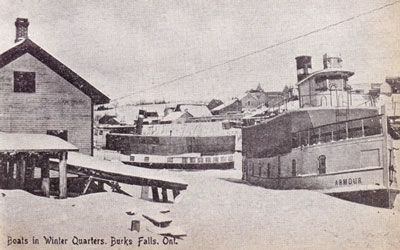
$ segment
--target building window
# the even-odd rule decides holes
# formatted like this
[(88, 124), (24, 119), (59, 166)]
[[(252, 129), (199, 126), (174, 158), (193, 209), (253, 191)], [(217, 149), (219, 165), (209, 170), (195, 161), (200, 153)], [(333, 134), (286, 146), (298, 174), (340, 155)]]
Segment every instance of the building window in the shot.
[(326, 172), (326, 156), (324, 155), (320, 155), (318, 159), (318, 168), (319, 174), (325, 174)]
[(211, 158), (210, 157), (206, 157), (206, 163), (211, 163)]
[(262, 174), (262, 165), (263, 164), (259, 163), (259, 175), (261, 178)]
[(198, 158), (198, 163), (203, 163), (204, 162), (203, 158), (199, 157), (201, 158)]
[(168, 157), (167, 159), (167, 163), (172, 163), (173, 162), (173, 158), (172, 157)]
[(130, 155), (130, 161), (133, 162), (135, 161), (135, 156), (134, 155)]
[(294, 158), (292, 161), (292, 176), (296, 176), (297, 175), (297, 171), (296, 166), (297, 168), (296, 164), (296, 160)]
[(144, 161), (147, 162), (149, 162), (150, 159), (147, 155), (145, 158), (144, 156)]
[(267, 178), (270, 178), (271, 169), (270, 164), (269, 162), (267, 165)]
[(25, 72), (15, 71), (14, 74), (14, 92), (29, 93), (34, 93), (35, 91), (35, 72)]
[(56, 136), (66, 141), (68, 141), (68, 131), (66, 130), (47, 130), (47, 134), (50, 135)]

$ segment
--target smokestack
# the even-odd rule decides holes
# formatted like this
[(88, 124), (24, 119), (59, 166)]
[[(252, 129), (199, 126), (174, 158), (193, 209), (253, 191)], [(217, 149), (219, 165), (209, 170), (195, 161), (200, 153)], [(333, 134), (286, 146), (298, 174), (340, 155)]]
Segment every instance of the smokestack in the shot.
[(327, 53), (323, 55), (323, 61), (324, 69), (333, 68), (342, 68), (342, 59), (340, 54), (329, 54)]
[(299, 56), (295, 58), (296, 62), (297, 70), (297, 76), (298, 82), (302, 80), (308, 76), (311, 72), (312, 68), (311, 56)]
[(16, 43), (22, 40), (24, 40), (28, 38), (28, 30), (29, 22), (27, 18), (17, 18), (15, 22), (16, 30), (16, 37), (15, 41)]
[(144, 117), (141, 113), (140, 115), (139, 113), (136, 125), (136, 134), (140, 134), (138, 135), (142, 134), (143, 123)]

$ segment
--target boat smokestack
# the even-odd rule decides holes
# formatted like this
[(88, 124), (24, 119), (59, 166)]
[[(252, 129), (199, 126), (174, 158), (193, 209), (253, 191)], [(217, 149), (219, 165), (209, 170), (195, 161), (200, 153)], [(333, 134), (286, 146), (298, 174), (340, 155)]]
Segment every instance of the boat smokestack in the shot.
[(299, 56), (295, 58), (296, 62), (297, 70), (297, 76), (298, 82), (302, 80), (308, 76), (311, 72), (312, 68), (311, 56)]
[(138, 135), (142, 134), (143, 123), (144, 117), (143, 115), (139, 114), (136, 125), (136, 134), (140, 134)]

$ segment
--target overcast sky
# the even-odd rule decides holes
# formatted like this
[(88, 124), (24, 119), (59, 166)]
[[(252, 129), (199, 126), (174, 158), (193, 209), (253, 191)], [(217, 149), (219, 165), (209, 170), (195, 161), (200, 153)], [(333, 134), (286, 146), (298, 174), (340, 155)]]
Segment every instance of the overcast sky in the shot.
[(285, 85), (292, 85), (296, 83), (295, 57), (301, 55), (312, 55), (313, 70), (322, 69), (322, 57), (325, 52), (341, 53), (344, 67), (356, 72), (349, 82), (354, 86), (374, 82), (383, 82), (386, 76), (400, 76), (400, 3), (334, 27), (236, 61), (157, 88), (158, 84), (177, 78), (255, 51), (393, 2), (384, 0), (348, 0), (268, 1), (254, 0), (232, 1), (215, 0), (139, 1), (128, 0), (120, 1), (53, 1), (35, 0), (25, 1), (17, 0), (7, 1), (1, 0), (0, 5), (0, 51), (4, 52), (13, 45), (15, 37), (15, 18), (20, 17), (29, 18), (29, 38), (81, 76), (112, 99), (132, 93), (138, 93), (120, 101), (126, 102), (144, 99), (189, 100), (207, 100), (215, 97), (223, 99), (241, 95), (245, 90), (256, 87), (259, 82), (266, 91), (282, 90)]

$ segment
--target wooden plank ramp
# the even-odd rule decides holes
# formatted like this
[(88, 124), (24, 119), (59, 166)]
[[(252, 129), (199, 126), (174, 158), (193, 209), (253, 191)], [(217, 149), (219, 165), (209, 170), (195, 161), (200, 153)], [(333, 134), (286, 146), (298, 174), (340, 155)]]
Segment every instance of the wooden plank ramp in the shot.
[[(92, 177), (92, 178), (113, 181), (126, 184), (144, 186), (149, 186), (155, 189), (159, 188), (163, 190), (169, 189), (173, 190), (174, 196), (182, 191), (187, 189), (188, 184), (177, 178), (165, 170), (157, 170), (138, 168), (115, 161), (102, 160), (75, 152), (70, 152), (67, 164), (67, 172), (71, 174), (75, 174), (79, 176)], [(51, 164), (51, 169), (58, 170), (58, 164)], [(52, 159), (53, 162), (57, 162), (57, 159)], [(163, 198), (163, 202), (167, 199)], [(163, 195), (166, 193), (164, 190)]]

